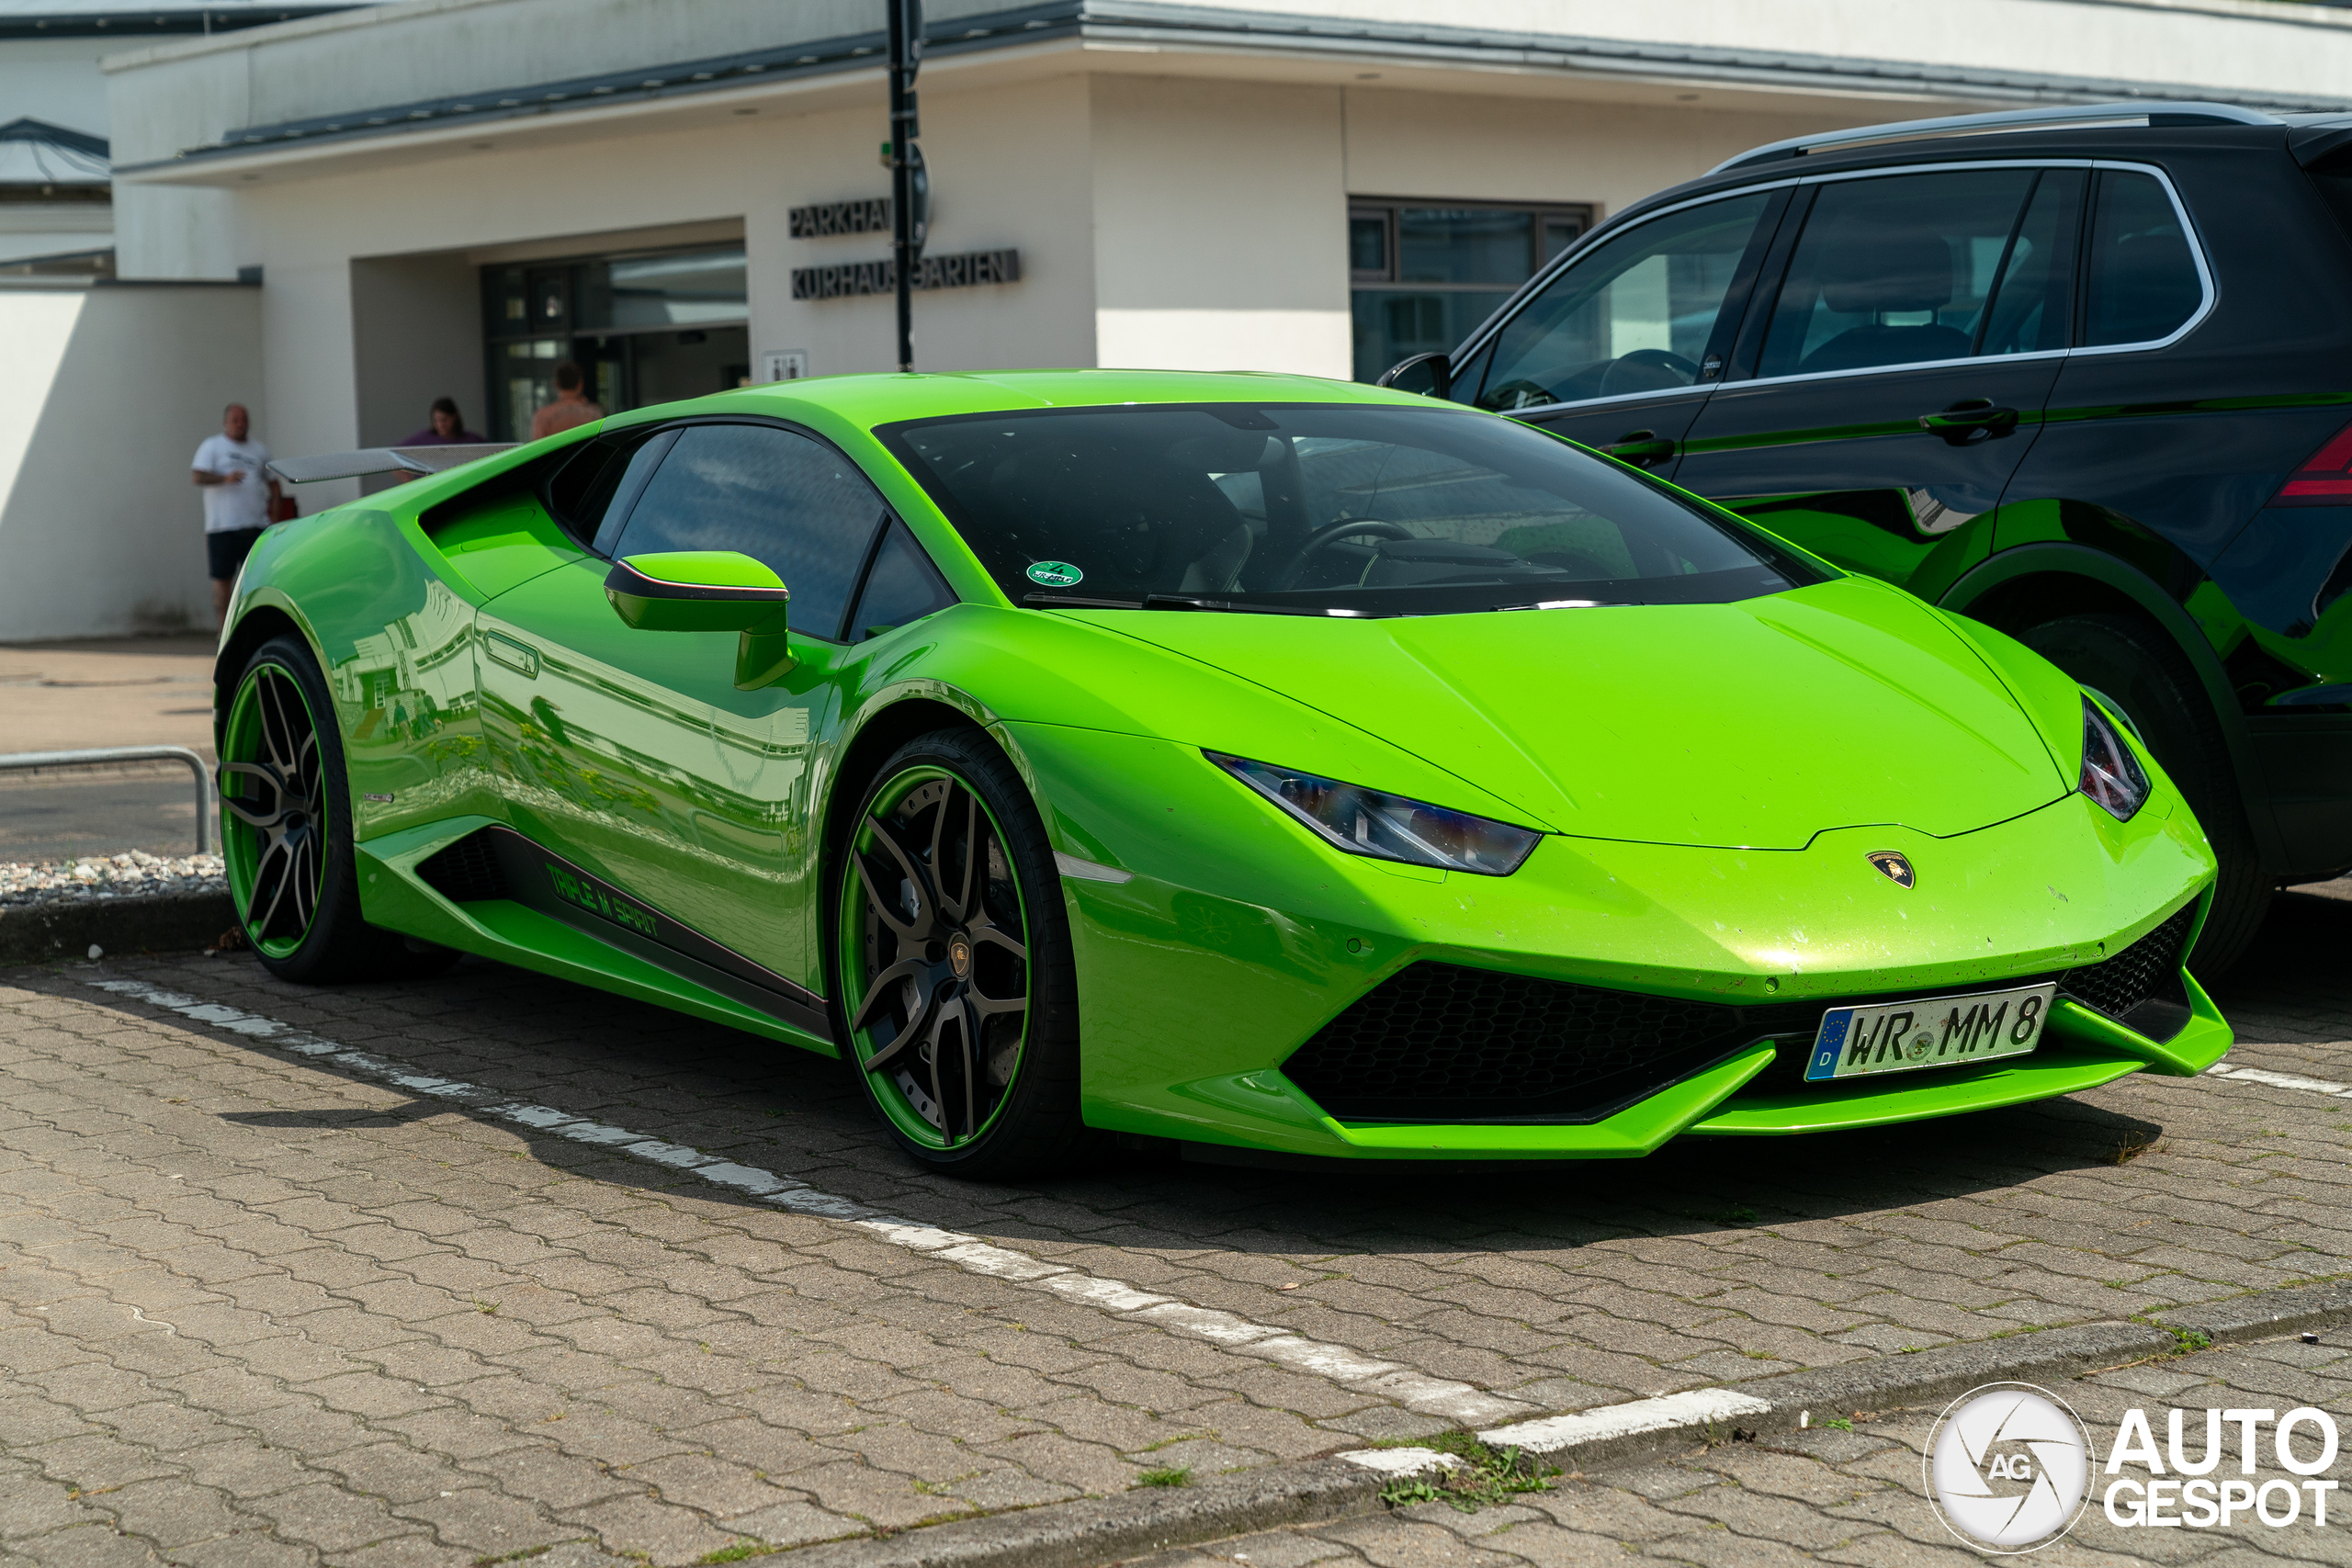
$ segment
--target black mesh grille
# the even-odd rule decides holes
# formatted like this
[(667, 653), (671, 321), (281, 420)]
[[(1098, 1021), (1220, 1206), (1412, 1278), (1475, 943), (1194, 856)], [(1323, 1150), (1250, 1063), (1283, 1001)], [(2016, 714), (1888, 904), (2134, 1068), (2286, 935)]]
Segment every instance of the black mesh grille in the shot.
[(2119, 954), (2067, 973), (2061, 984), (2062, 992), (2155, 1040), (2168, 1040), (2186, 1025), (2190, 1015), (2187, 997), (2178, 978), (2187, 943), (2197, 908), (2192, 901)]
[[(1730, 1005), (1663, 998), (1433, 962), (1412, 964), (1360, 998), (1285, 1061), (1283, 1071), (1332, 1116), (1348, 1121), (1470, 1122), (1576, 1122), (1595, 1120), (1673, 1084), (1748, 1043), (1768, 1037), (1813, 1038), (1827, 1009), (1908, 996), (1959, 996), (2057, 982), (2064, 992), (2155, 1040), (2170, 1040), (2191, 1016), (2178, 977), (2181, 955), (2195, 914), (2191, 904), (2115, 957), (2065, 973), (2019, 976), (1984, 983), (1781, 1003)], [(1744, 1092), (1774, 1093), (1802, 1089), (1806, 1050), (1786, 1047)]]
[(1283, 1072), (1332, 1116), (1350, 1120), (1470, 1121), (1586, 1121), (1650, 1094), (1764, 1034), (1815, 1028), (1826, 1002), (1732, 1006), (1648, 996), (1438, 963), (1410, 965), (1364, 995), (1284, 1062)]
[(457, 841), (419, 863), (417, 876), (443, 897), (456, 903), (508, 897), (507, 884), (488, 832), (477, 832)]

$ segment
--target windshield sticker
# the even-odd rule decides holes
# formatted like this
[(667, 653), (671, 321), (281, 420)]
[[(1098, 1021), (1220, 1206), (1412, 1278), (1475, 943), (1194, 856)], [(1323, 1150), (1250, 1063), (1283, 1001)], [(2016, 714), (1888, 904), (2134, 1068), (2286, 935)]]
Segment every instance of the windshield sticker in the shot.
[(1041, 561), (1028, 566), (1026, 574), (1030, 580), (1045, 586), (1057, 588), (1075, 586), (1082, 581), (1083, 573), (1079, 567), (1064, 561)]

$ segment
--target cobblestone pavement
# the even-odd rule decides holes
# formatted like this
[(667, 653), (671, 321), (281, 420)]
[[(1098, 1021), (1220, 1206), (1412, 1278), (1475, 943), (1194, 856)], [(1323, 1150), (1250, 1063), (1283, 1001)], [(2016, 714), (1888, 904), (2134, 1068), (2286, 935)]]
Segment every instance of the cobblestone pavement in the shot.
[[(2251, 1080), (2130, 1078), (2071, 1100), (1872, 1134), (1680, 1145), (1630, 1165), (1269, 1171), (1193, 1164), (1136, 1149), (1038, 1188), (975, 1188), (918, 1175), (882, 1141), (840, 1067), (726, 1031), (485, 963), (426, 982), (317, 992), (279, 985), (244, 957), (187, 957), (0, 975), (0, 1557), (65, 1562), (464, 1564), (565, 1540), (682, 1563), (750, 1541), (784, 1544), (1125, 1488), (1148, 1466), (1213, 1473), (1445, 1427), (1382, 1381), (1330, 1370), (1371, 1357), (1527, 1414), (1574, 1409), (2040, 1325), (2104, 1319), (2352, 1270), (2343, 1100)], [(220, 1022), (254, 1013), (436, 1074), (807, 1182), (824, 1192), (1244, 1321), (1306, 1350), (1282, 1362), (1234, 1337), (1078, 1299), (613, 1152), (287, 1053)], [(2312, 1078), (2352, 1079), (2351, 901), (2296, 896), (2222, 998), (2242, 1028), (2235, 1064)], [(133, 977), (223, 1006), (209, 1023), (93, 987)]]
[[(1561, 1478), (1551, 1490), (1470, 1514), (1433, 1502), (1324, 1526), (1254, 1535), (1138, 1560), (1127, 1568), (1519, 1568), (1649, 1561), (1723, 1568), (1825, 1562), (1871, 1568), (1966, 1568), (1994, 1560), (1959, 1542), (1927, 1502), (1923, 1457), (1940, 1407), (1863, 1414), (1848, 1430), (1826, 1428), (1719, 1444), (1675, 1460)], [(2104, 1468), (2128, 1409), (2146, 1415), (2163, 1463), (2172, 1409), (2184, 1411), (2184, 1448), (2192, 1463), (2202, 1463), (2207, 1410), (2318, 1408), (2352, 1429), (2352, 1349), (2290, 1339), (2233, 1347), (2075, 1380), (2052, 1389), (2086, 1424), (2094, 1454), (2088, 1506), (2064, 1538), (2022, 1560), (2047, 1568), (2154, 1562), (2245, 1568), (2273, 1562), (2352, 1563), (2352, 1493), (2324, 1493), (2324, 1525), (2316, 1523), (2310, 1491), (2301, 1493), (2291, 1520), (2269, 1526), (2246, 1505), (2233, 1506), (2231, 1523), (2165, 1528), (2112, 1523), (2103, 1506), (2111, 1479), (2146, 1483), (2152, 1472), (2134, 1458), (2109, 1478)], [(2208, 1479), (2243, 1483), (2279, 1520), (2305, 1477), (2278, 1464), (2270, 1424), (2256, 1427), (2253, 1467), (2242, 1472), (2238, 1425), (2225, 1422), (2221, 1462)], [(2301, 1464), (2321, 1459), (2315, 1427), (2301, 1424), (2290, 1443)], [(2168, 1498), (2160, 1517), (2210, 1518), (2210, 1511)], [(2132, 1519), (2142, 1493), (2129, 1486), (2116, 1494), (2116, 1517)], [(2352, 1451), (2311, 1479), (2352, 1479)], [(2352, 1344), (2352, 1332), (2323, 1337)]]

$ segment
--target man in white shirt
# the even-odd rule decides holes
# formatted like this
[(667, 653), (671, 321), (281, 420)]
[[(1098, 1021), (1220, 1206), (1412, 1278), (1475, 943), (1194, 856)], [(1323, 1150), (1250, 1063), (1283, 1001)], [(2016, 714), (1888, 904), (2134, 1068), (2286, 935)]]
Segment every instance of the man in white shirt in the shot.
[(224, 619), (233, 582), (247, 555), (270, 522), (273, 508), (279, 499), (279, 485), (266, 470), (271, 456), (265, 445), (250, 439), (250, 415), (243, 404), (231, 403), (224, 411), (222, 433), (208, 437), (198, 448), (193, 462), (193, 482), (203, 490), (206, 532), (216, 624)]

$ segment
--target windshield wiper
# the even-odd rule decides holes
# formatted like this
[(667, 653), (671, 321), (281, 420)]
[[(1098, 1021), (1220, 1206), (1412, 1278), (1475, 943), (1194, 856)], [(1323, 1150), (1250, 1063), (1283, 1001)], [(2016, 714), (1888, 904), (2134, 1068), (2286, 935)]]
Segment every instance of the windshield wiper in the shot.
[(1587, 599), (1576, 598), (1499, 604), (1493, 607), (1498, 613), (1516, 611), (1533, 611), (1608, 607), (1625, 607), (1639, 604), (1643, 601), (1618, 599)]
[(1402, 612), (1292, 605), (1183, 594), (1152, 593), (1147, 596), (1143, 607), (1149, 610), (1193, 611), (1243, 614), (1267, 614), (1313, 616), (1329, 618), (1396, 618)]
[(1188, 594), (1151, 592), (1139, 599), (1116, 599), (1036, 592), (1024, 593), (1021, 602), (1027, 606), (1055, 608), (1103, 608), (1286, 615), (1342, 618), (1391, 618), (1398, 612), (1374, 611), (1274, 604)]
[(1023, 595), (1022, 602), (1026, 606), (1046, 607), (1139, 609), (1146, 607), (1141, 600), (1101, 598), (1043, 592), (1029, 592)]

